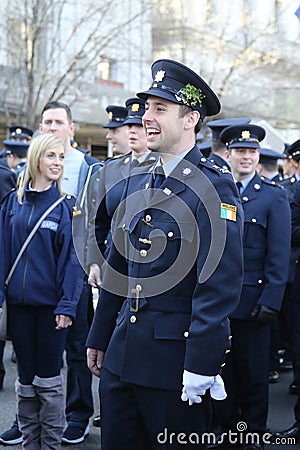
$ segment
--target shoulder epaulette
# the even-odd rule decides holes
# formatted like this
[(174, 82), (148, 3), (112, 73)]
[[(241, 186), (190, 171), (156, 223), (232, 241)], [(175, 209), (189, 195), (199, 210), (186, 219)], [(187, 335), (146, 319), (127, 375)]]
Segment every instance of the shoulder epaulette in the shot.
[(202, 164), (204, 166), (214, 171), (220, 175), (223, 174), (230, 174), (231, 172), (226, 168), (222, 168), (219, 166), (215, 164), (208, 159), (204, 157), (203, 156), (200, 160), (200, 161)]
[(283, 186), (276, 182), (268, 179), (269, 178), (261, 177), (260, 177), (263, 183), (268, 184), (266, 185), (277, 187), (283, 189)]

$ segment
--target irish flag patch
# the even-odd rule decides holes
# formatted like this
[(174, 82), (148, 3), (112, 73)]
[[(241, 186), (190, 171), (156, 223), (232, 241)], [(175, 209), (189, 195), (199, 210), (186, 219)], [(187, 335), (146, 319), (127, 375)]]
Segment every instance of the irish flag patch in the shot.
[(220, 217), (224, 219), (227, 219), (232, 221), (236, 221), (237, 209), (237, 207), (236, 206), (224, 203), (221, 203), (220, 208)]

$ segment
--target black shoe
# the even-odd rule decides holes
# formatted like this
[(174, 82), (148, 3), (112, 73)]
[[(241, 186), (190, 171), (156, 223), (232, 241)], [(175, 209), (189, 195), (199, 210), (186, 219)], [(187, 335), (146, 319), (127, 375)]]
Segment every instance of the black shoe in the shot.
[(270, 370), (269, 375), (268, 377), (269, 383), (276, 383), (280, 381), (280, 376), (278, 372), (278, 371), (273, 370), (275, 371), (271, 371)]
[(21, 432), (19, 430), (17, 425), (16, 424), (12, 424), (14, 425), (8, 430), (0, 435), (0, 443), (2, 444), (11, 445), (18, 444), (22, 443), (23, 440)]
[(101, 420), (100, 416), (101, 415), (97, 416), (93, 419), (93, 426), (97, 427), (101, 427)]
[(300, 436), (300, 424), (296, 423), (294, 425), (289, 428), (285, 430), (274, 433), (275, 438), (276, 437), (285, 438), (299, 438)]
[(295, 382), (292, 382), (289, 387), (289, 393), (293, 395), (300, 395), (300, 386), (295, 384)]
[(85, 428), (84, 426), (80, 426), (68, 425), (67, 429), (64, 432), (62, 439), (62, 443), (65, 444), (75, 444), (83, 442), (88, 435), (89, 433), (89, 426), (88, 424)]

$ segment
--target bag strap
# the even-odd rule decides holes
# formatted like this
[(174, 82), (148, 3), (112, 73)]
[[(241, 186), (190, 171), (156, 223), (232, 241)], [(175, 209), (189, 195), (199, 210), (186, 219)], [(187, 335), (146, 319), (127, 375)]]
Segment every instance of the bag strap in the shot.
[(9, 285), (8, 284), (14, 272), (16, 267), (22, 256), (26, 248), (36, 232), (39, 227), (48, 214), (59, 204), (65, 199), (66, 195), (63, 195), (50, 206), (42, 215), (36, 223), (24, 242), (15, 260), (5, 281), (5, 285)]

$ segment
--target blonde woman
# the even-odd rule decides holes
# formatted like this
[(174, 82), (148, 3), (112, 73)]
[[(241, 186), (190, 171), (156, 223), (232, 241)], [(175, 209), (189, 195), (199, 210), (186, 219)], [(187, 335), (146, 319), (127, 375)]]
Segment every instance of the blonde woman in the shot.
[[(74, 203), (72, 196), (66, 196), (60, 204), (55, 207), (43, 221), (33, 236), (18, 264), (6, 289), (6, 294), (8, 309), (8, 327), (18, 361), (18, 379), (16, 383), (18, 421), (23, 439), (23, 449), (60, 449), (65, 421), (65, 407), (62, 377), (60, 373), (62, 357), (68, 331), (75, 317), (77, 304), (82, 286), (83, 273), (76, 256), (72, 242), (72, 207)], [(61, 182), (64, 166), (64, 147), (60, 138), (52, 134), (43, 134), (34, 138), (29, 148), (27, 165), (23, 183), (19, 190), (10, 194), (3, 202), (0, 213), (0, 312), (4, 294), (5, 280), (26, 238), (43, 213), (62, 195)]]

